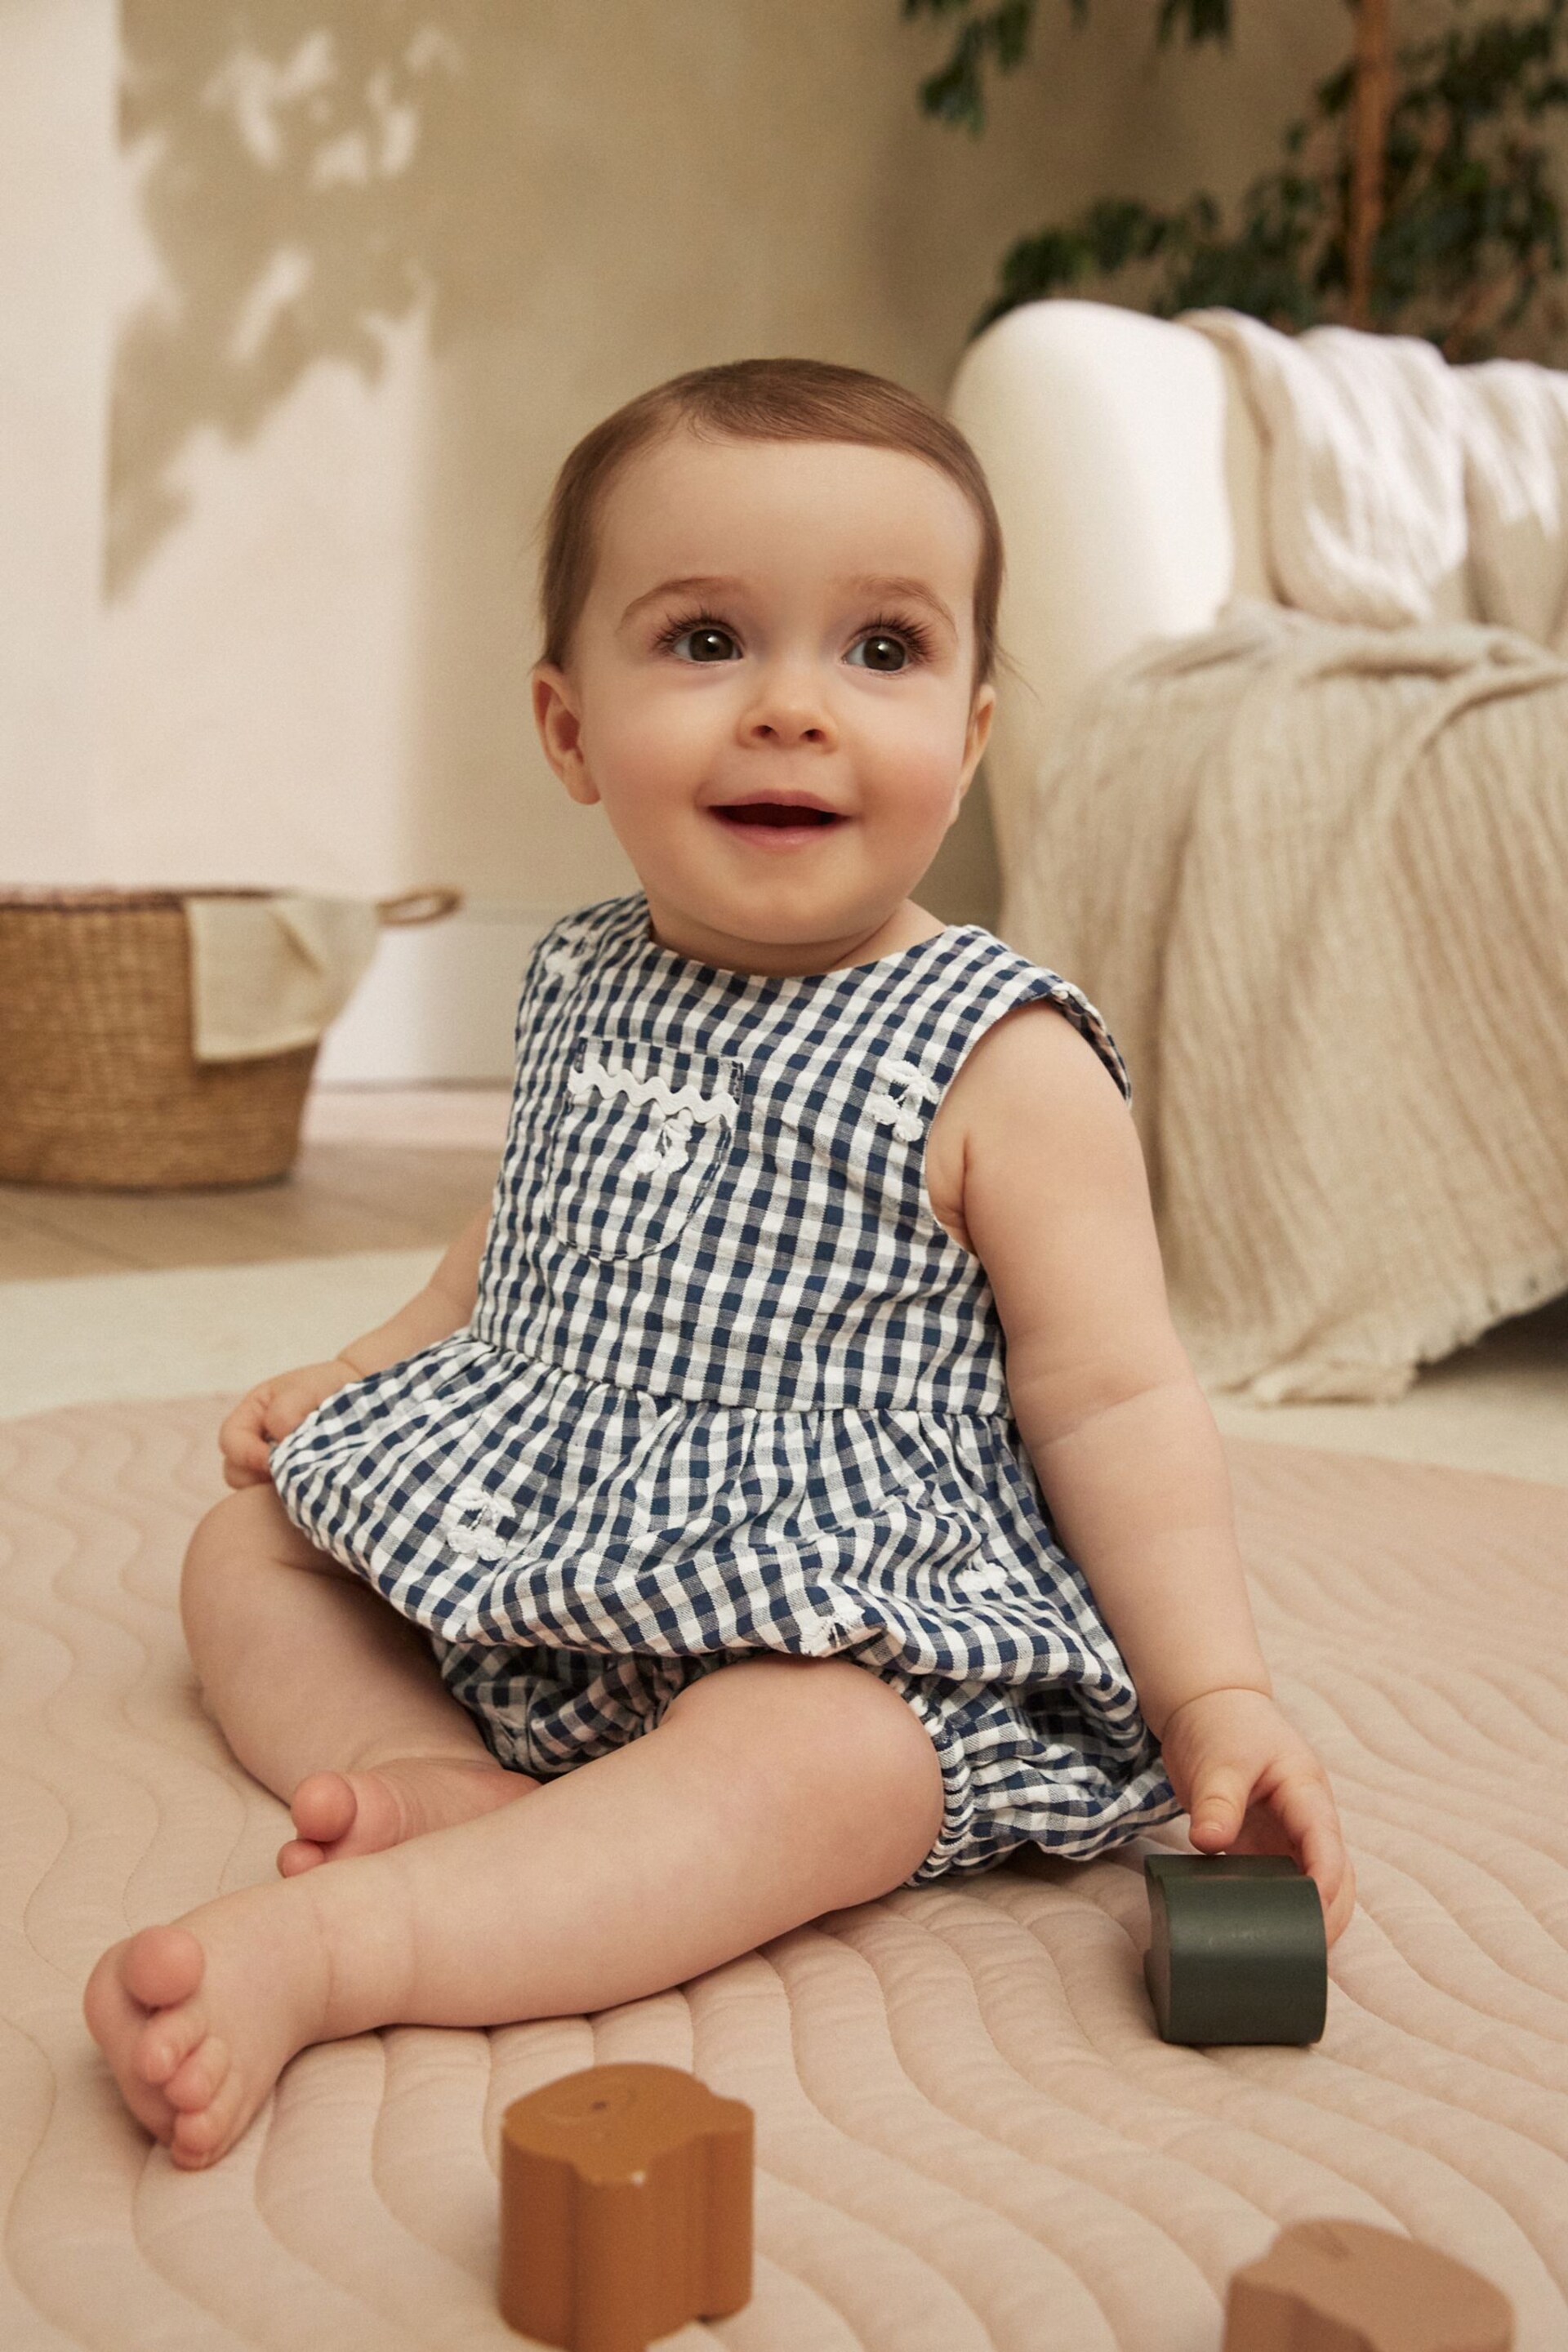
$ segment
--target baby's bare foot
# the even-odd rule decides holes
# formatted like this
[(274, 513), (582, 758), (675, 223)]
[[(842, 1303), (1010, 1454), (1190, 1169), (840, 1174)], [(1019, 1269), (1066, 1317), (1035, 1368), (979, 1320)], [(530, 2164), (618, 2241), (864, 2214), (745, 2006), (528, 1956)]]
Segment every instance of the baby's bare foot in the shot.
[(202, 2168), (225, 2153), (243, 2133), (292, 2055), (325, 2033), (331, 1972), (324, 1936), (308, 1889), (247, 1889), (203, 1906), (180, 1924), (146, 1928), (105, 1953), (89, 1979), (83, 2002), (87, 2022), (109, 2060), (127, 2105), (182, 2168)]
[(536, 1782), (491, 1760), (452, 1757), (419, 1756), (389, 1759), (360, 1772), (322, 1771), (308, 1776), (295, 1790), (290, 1807), (297, 1835), (279, 1851), (278, 1869), (284, 1877), (297, 1876), (322, 1863), (374, 1853), (437, 1829), (451, 1827), (521, 1797), (536, 1787)]

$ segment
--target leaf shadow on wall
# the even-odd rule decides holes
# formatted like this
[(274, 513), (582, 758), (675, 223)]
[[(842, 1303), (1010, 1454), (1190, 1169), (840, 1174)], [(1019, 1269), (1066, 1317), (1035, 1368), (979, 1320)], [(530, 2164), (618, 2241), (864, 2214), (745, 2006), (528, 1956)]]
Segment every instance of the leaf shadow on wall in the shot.
[(434, 348), (458, 315), (471, 327), (507, 278), (495, 247), (515, 235), (484, 168), (485, 121), (473, 68), (484, 0), (358, 0), (352, 6), (309, 0), (247, 0), (216, 8), (207, 0), (126, 0), (120, 124), (162, 281), (123, 323), (115, 357), (107, 572), (109, 596), (121, 597), (190, 502), (178, 479), (180, 457), (199, 427), (215, 428), (237, 446), (248, 441), (313, 363), (339, 360), (377, 383), (386, 364), (385, 330), (425, 305)]

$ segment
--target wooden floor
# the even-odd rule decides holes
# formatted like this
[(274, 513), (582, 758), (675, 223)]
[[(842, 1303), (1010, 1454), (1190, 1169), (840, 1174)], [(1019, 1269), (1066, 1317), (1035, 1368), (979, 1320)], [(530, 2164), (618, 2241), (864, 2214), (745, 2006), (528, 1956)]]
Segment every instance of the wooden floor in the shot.
[(150, 1269), (256, 1263), (384, 1249), (409, 1249), (446, 1244), (467, 1220), (489, 1203), (499, 1160), (498, 1151), (339, 1141), (305, 1143), (291, 1175), (276, 1184), (235, 1189), (149, 1193), (100, 1192), (0, 1184), (0, 1281), (35, 1280)]

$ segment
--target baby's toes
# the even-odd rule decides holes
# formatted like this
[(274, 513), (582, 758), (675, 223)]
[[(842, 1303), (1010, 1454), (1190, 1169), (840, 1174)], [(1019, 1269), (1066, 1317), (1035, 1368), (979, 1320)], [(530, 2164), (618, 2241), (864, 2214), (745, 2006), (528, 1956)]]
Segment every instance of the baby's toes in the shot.
[(135, 2073), (142, 2081), (163, 2089), (167, 2096), (171, 2080), (200, 2046), (207, 2032), (205, 2021), (194, 2009), (187, 2007), (170, 2011), (159, 2011), (146, 2022), (140, 2035), (134, 2059)]
[(228, 2062), (225, 2052), (225, 2070), (209, 2101), (197, 2110), (175, 2114), (169, 2147), (173, 2161), (182, 2168), (201, 2168), (225, 2155), (247, 2127), (260, 2103), (251, 2091), (239, 2067)]
[(145, 2010), (126, 1992), (119, 1969), (123, 1945), (105, 1954), (94, 1971), (84, 1996), (84, 2011), (89, 2027), (112, 2069), (126, 2104), (136, 2119), (155, 2137), (167, 2143), (173, 2128), (174, 2110), (163, 2091), (142, 2077), (136, 2060), (146, 2022)]
[(226, 2043), (216, 2034), (206, 2032), (176, 2070), (163, 2083), (163, 2093), (174, 2108), (189, 2115), (209, 2106), (230, 2070), (230, 2054)]
[(354, 1822), (358, 1806), (356, 1792), (346, 1775), (333, 1770), (324, 1770), (307, 1776), (296, 1789), (289, 1804), (298, 1840), (324, 1847), (347, 1835)]
[(189, 2000), (201, 1983), (205, 1959), (201, 1945), (189, 1930), (176, 1926), (158, 1926), (141, 1930), (121, 1948), (121, 1977), (128, 1992), (147, 2010), (170, 2008)]

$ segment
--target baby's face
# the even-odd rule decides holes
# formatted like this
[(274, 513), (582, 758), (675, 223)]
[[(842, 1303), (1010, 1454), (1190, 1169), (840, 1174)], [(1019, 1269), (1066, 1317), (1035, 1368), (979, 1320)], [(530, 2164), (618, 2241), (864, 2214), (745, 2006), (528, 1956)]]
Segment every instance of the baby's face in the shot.
[(850, 444), (708, 442), (684, 432), (634, 458), (614, 485), (600, 514), (598, 564), (566, 672), (542, 664), (535, 673), (534, 707), (546, 751), (574, 799), (602, 803), (643, 884), (658, 939), (682, 954), (745, 970), (823, 969), (894, 922), (952, 822), (983, 750), (994, 696), (988, 686), (972, 699), (973, 585), (981, 542), (979, 523), (960, 489), (931, 465), (900, 452)]

